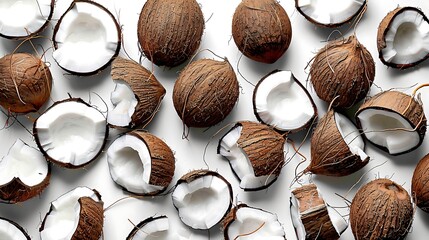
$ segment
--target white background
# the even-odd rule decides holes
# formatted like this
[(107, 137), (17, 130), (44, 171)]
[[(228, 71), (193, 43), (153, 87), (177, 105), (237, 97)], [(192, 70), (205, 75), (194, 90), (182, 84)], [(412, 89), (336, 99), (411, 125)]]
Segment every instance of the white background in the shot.
[[(188, 170), (206, 168), (203, 159), (203, 151), (205, 146), (216, 132), (229, 123), (240, 120), (256, 120), (253, 114), (251, 100), (253, 87), (239, 77), (241, 92), (239, 101), (230, 116), (219, 125), (209, 129), (192, 129), (188, 140), (182, 139), (182, 124), (173, 107), (171, 95), (174, 83), (178, 73), (185, 65), (170, 69), (153, 66), (148, 60), (144, 60), (142, 65), (154, 71), (155, 75), (167, 90), (160, 111), (147, 130), (161, 138), (174, 150), (176, 159), (176, 169), (173, 183)], [(97, 189), (101, 194), (106, 207), (115, 201), (127, 195), (110, 178), (105, 154), (84, 169), (76, 170), (62, 169), (53, 165), (51, 183), (41, 196), (16, 205), (0, 204), (0, 216), (12, 219), (22, 225), (29, 233), (33, 239), (39, 239), (38, 228), (51, 202), (64, 193), (78, 186), (86, 186)], [(351, 200), (358, 189), (354, 188), (347, 194), (352, 185), (365, 173), (357, 187), (370, 180), (381, 177), (388, 177), (410, 190), (412, 174), (417, 163), (429, 150), (427, 138), (420, 148), (410, 153), (395, 157), (390, 156), (370, 144), (366, 144), (366, 151), (372, 160), (364, 169), (352, 175), (340, 178), (313, 176), (312, 180), (318, 185), (328, 203), (337, 207), (340, 212), (347, 214), (346, 204), (335, 192)], [(243, 57), (239, 65), (240, 70), (247, 79), (255, 84), (263, 76), (275, 69), (292, 70), (295, 76), (303, 82), (308, 78), (305, 67), (317, 50), (323, 47), (332, 30), (319, 28), (306, 21), (294, 8), (294, 0), (281, 0), (281, 4), (286, 10), (292, 22), (293, 36), (289, 49), (283, 57), (271, 65), (258, 63)], [(375, 83), (383, 90), (395, 88), (410, 94), (417, 83), (428, 82), (429, 68), (429, 61), (425, 62), (413, 69), (402, 71), (388, 68), (379, 61), (376, 46), (376, 34), (379, 23), (384, 16), (398, 5), (403, 6), (409, 5), (419, 7), (429, 15), (429, 5), (428, 1), (404, 0), (378, 1), (369, 1), (368, 9), (357, 29), (357, 36), (360, 41), (373, 55), (376, 65), (376, 76)], [(294, 233), (289, 214), (290, 185), (294, 175), (295, 166), (303, 159), (295, 156), (285, 167), (276, 183), (266, 190), (255, 192), (244, 192), (238, 188), (238, 182), (232, 173), (226, 160), (216, 155), (216, 147), (220, 135), (216, 135), (209, 145), (206, 157), (210, 169), (218, 171), (230, 181), (234, 189), (235, 203), (241, 202), (276, 213), (286, 232), (287, 239), (295, 239)], [(104, 230), (104, 239), (109, 240), (125, 239), (132, 227), (130, 221), (136, 224), (147, 217), (157, 215), (169, 215), (172, 224), (183, 227), (171, 202), (171, 195), (142, 199), (131, 199), (123, 201), (105, 213)], [(200, 49), (209, 49), (221, 56), (226, 56), (236, 70), (238, 60), (241, 55), (231, 38), (231, 21), (235, 7), (239, 4), (240, 0), (199, 0), (207, 22)], [(61, 100), (68, 97), (67, 93), (88, 101), (91, 92), (96, 92), (108, 102), (110, 93), (114, 86), (110, 77), (110, 68), (92, 77), (76, 77), (65, 74), (51, 58), (52, 50), (46, 52), (46, 61), (50, 63), (54, 78), (53, 101)], [(145, 1), (130, 0), (100, 1), (117, 16), (123, 26), (124, 46), (131, 57), (137, 61), (139, 57), (136, 29), (139, 13)], [(0, 131), (0, 156), (4, 156), (17, 138), (21, 138), (34, 147), (35, 145), (30, 134), (17, 124)], [(429, 215), (417, 209), (412, 229), (407, 238), (415, 240), (429, 236)], [(0, 54), (4, 55), (13, 51), (18, 42), (0, 38)], [(59, 17), (64, 9), (68, 7), (70, 0), (58, 0), (54, 18)], [(320, 117), (326, 112), (327, 106), (318, 99), (313, 90), (310, 91), (318, 107)], [(223, 239), (218, 225), (210, 231), (210, 239)], [(425, 111), (429, 113), (427, 93), (429, 89), (421, 89), (424, 104), (426, 102)], [(92, 93), (92, 103), (105, 110), (104, 104)], [(304, 138), (305, 132), (289, 137), (299, 144)], [(309, 139), (304, 144), (301, 152), (309, 159)], [(340, 239), (354, 239), (349, 228)], [(348, 26), (340, 28), (343, 35), (348, 36), (352, 33)], [(19, 117), (24, 124), (31, 128), (32, 121), (24, 117)], [(201, 239), (208, 239), (208, 231), (197, 232)], [(369, 95), (377, 94), (381, 90), (373, 86)], [(215, 57), (206, 51), (196, 57)], [(49, 40), (36, 42), (43, 44), (46, 50), (50, 45)], [(5, 125), (6, 117), (0, 115), (0, 126)], [(292, 151), (286, 147), (287, 158), (292, 157)], [(51, 28), (42, 34), (49, 37), (52, 33)], [(373, 167), (386, 161), (384, 165), (369, 171)], [(31, 118), (35, 118), (38, 114), (30, 114)], [(300, 169), (304, 168), (309, 162), (305, 162)], [(114, 139), (115, 135), (111, 133), (110, 140)], [(340, 37), (335, 32), (332, 37)]]

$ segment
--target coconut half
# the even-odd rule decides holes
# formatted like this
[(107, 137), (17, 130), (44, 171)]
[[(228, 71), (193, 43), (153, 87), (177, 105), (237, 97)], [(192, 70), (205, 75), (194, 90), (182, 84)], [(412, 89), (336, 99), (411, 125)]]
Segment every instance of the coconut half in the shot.
[(101, 199), (101, 195), (95, 190), (90, 189), (86, 187), (78, 187), (60, 197), (51, 203), (50, 211), (45, 216), (39, 230), (40, 234), (41, 240), (73, 240), (77, 239), (94, 240), (98, 240), (100, 237), (102, 232), (104, 216), (103, 203)]
[(194, 229), (209, 229), (221, 221), (230, 209), (231, 207), (233, 195), (232, 189), (230, 183), (222, 176), (216, 172), (205, 170), (194, 170), (183, 176), (179, 179), (173, 192), (172, 197), (174, 206), (178, 210), (179, 216), (183, 223)]
[(396, 91), (387, 91), (378, 94), (366, 101), (359, 109), (356, 113), (356, 121), (359, 129), (362, 129), (364, 136), (375, 145), (392, 155), (399, 155), (414, 150), (422, 143), (426, 130), (426, 119), (422, 105), (418, 100), (404, 93)]
[(260, 123), (243, 121), (238, 123), (227, 133), (220, 139), (217, 152), (228, 160), (232, 170), (240, 181), (240, 188), (248, 191), (265, 189), (271, 185), (278, 177), (285, 163), (283, 150), (285, 142), (285, 138), (268, 126)]
[(254, 113), (258, 120), (265, 124), (269, 125), (282, 132), (296, 132), (300, 130), (311, 126), (317, 116), (317, 109), (313, 100), (307, 90), (294, 76), (290, 71), (275, 70), (264, 77), (259, 81), (254, 90), (253, 97), (253, 105)]
[(79, 168), (85, 166), (98, 157), (105, 145), (108, 134), (108, 129), (105, 117), (101, 112), (79, 98), (71, 98), (62, 101), (56, 102), (48, 109), (34, 122), (33, 129), (35, 140), (39, 148), (48, 160), (63, 167), (70, 168)]
[(377, 39), (377, 45), (380, 59), (385, 65), (396, 68), (404, 69), (415, 66), (429, 57), (429, 20), (420, 9), (413, 7), (399, 7), (388, 13), (379, 25)]
[(121, 31), (119, 25), (114, 17), (106, 8), (99, 4), (89, 0), (74, 0), (69, 8), (59, 20), (54, 29), (53, 41), (55, 50), (52, 56), (61, 68), (73, 74), (82, 75), (89, 75), (94, 74), (107, 66), (119, 52), (121, 45)]
[(29, 236), (23, 228), (18, 224), (8, 219), (0, 217), (0, 239), (5, 240), (31, 240), (30, 236)]
[(290, 207), (291, 216), (296, 235), (299, 240), (324, 239), (331, 239), (329, 240), (339, 239), (341, 234), (347, 229), (348, 224), (340, 214), (332, 208), (327, 205), (324, 200), (316, 185), (312, 184), (309, 184), (295, 189), (291, 192)]
[(420, 160), (415, 169), (413, 174), (412, 181), (412, 194), (411, 194), (415, 204), (421, 209), (429, 214), (429, 174), (427, 174), (429, 171), (429, 153)]

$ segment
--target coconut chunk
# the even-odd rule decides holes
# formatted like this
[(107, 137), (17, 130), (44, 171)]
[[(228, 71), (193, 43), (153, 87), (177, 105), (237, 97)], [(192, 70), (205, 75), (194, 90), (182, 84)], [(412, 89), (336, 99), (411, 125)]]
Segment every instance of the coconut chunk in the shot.
[(114, 107), (109, 113), (107, 117), (107, 122), (112, 125), (124, 127), (130, 125), (136, 107), (138, 102), (136, 98), (134, 93), (128, 84), (122, 81), (115, 81), (115, 88), (111, 95), (111, 101)]
[(21, 226), (14, 222), (10, 220), (3, 218), (0, 217), (0, 239), (5, 240), (30, 240), (30, 238), (26, 232)]
[(337, 127), (344, 141), (347, 145), (348, 146), (351, 153), (355, 155), (358, 155), (362, 161), (367, 160), (368, 156), (364, 151), (364, 149), (365, 145), (362, 137), (359, 131), (356, 127), (348, 118), (341, 114), (337, 112), (335, 112), (335, 116), (334, 116)]

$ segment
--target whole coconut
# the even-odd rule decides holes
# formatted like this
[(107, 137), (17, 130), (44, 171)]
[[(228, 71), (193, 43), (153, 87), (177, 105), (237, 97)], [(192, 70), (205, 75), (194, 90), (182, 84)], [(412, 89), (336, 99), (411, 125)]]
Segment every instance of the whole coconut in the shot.
[(415, 203), (419, 208), (428, 213), (429, 213), (429, 154), (422, 158), (415, 169), (412, 180), (412, 196)]

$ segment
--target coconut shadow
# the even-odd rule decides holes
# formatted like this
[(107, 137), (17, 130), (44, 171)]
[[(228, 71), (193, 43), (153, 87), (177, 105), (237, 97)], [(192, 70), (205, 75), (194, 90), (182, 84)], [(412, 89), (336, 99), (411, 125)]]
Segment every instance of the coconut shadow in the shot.
[[(110, 73), (110, 69), (111, 71), (110, 64), (109, 66), (97, 73), (93, 75), (87, 76), (81, 76), (75, 75), (68, 73), (63, 70), (62, 74), (63, 76), (67, 81), (67, 83), (72, 91), (91, 91), (91, 89), (95, 88), (103, 84), (103, 81), (107, 81), (111, 80)], [(57, 64), (56, 62), (53, 64)]]

